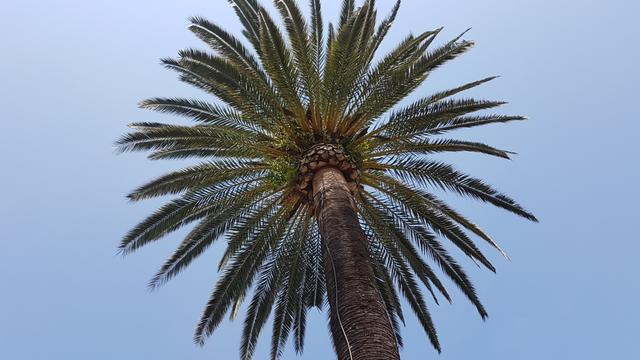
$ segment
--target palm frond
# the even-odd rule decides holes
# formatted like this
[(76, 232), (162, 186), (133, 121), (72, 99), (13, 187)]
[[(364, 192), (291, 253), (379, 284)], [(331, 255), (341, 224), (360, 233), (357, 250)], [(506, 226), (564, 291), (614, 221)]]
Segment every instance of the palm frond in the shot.
[(175, 61), (166, 63), (169, 68), (182, 74), (181, 80), (210, 92), (242, 112), (244, 116), (249, 118), (267, 128), (280, 119), (283, 113), (282, 102), (271, 87), (254, 80), (246, 75), (226, 59), (200, 50), (192, 49), (186, 49), (179, 52), (180, 57), (176, 65)]
[(177, 148), (205, 148), (219, 151), (221, 156), (228, 156), (250, 158), (256, 158), (260, 156), (262, 150), (268, 146), (261, 146), (254, 133), (236, 128), (219, 125), (180, 126), (156, 123), (135, 123), (130, 126), (140, 131), (129, 133), (120, 138), (116, 143), (117, 148), (120, 152), (143, 151), (160, 151), (173, 150)]
[(283, 282), (283, 286), (278, 298), (274, 314), (271, 356), (272, 360), (278, 360), (281, 356), (283, 347), (287, 340), (300, 304), (301, 292), (304, 288), (304, 267), (302, 263), (304, 250), (307, 228), (307, 224), (310, 219), (310, 214), (306, 212), (298, 218), (291, 236), (290, 242), (292, 242), (290, 251), (288, 251), (286, 269), (286, 276)]
[(459, 194), (490, 203), (532, 221), (537, 221), (536, 217), (511, 198), (499, 192), (482, 180), (471, 177), (458, 171), (451, 166), (440, 162), (421, 159), (410, 158), (399, 161), (395, 161), (388, 163), (376, 163), (373, 168), (389, 170), (395, 175), (406, 181), (412, 181), (421, 186), (434, 187), (455, 192)]
[[(392, 180), (387, 180), (386, 185), (390, 187), (381, 186), (376, 189), (388, 196), (388, 200), (394, 207), (402, 209), (415, 219), (417, 224), (423, 224), (427, 226), (449, 240), (468, 256), (479, 261), (489, 269), (495, 271), (493, 266), (467, 236), (445, 216), (434, 211), (421, 202), (420, 197)], [(475, 293), (475, 289), (462, 269), (444, 249), (433, 236), (416, 227), (416, 234), (421, 235), (417, 239), (422, 247), (426, 250), (475, 306), (483, 319), (488, 315)]]
[(376, 133), (388, 137), (409, 138), (418, 134), (423, 134), (435, 129), (440, 125), (448, 125), (457, 118), (464, 115), (482, 110), (490, 109), (504, 104), (504, 102), (469, 99), (446, 101), (441, 101), (433, 103), (427, 102), (430, 100), (426, 99), (417, 102), (392, 114), (387, 122)]
[(325, 126), (329, 133), (335, 132), (349, 101), (353, 86), (357, 80), (366, 68), (368, 58), (365, 53), (369, 38), (367, 34), (373, 32), (372, 19), (374, 15), (371, 2), (367, 1), (361, 8), (357, 9), (349, 19), (338, 30), (337, 34), (332, 38), (331, 45), (328, 51), (323, 82), (323, 90), (325, 95), (329, 100), (323, 113), (329, 120)]
[(145, 184), (137, 188), (127, 196), (130, 200), (137, 201), (170, 194), (175, 194), (228, 181), (253, 175), (264, 175), (268, 168), (266, 164), (262, 163), (232, 160), (220, 160), (222, 161), (208, 162), (164, 175)]
[(187, 117), (209, 125), (218, 125), (230, 127), (237, 127), (247, 130), (251, 130), (262, 133), (259, 125), (243, 119), (242, 114), (230, 108), (208, 103), (203, 101), (178, 98), (152, 98), (139, 102), (140, 108), (158, 111), (164, 113), (174, 114)]
[(340, 18), (339, 27), (341, 27), (345, 25), (351, 18), (355, 10), (355, 1), (353, 0), (343, 0)]
[(364, 113), (368, 106), (376, 102), (375, 96), (378, 96), (385, 84), (393, 81), (393, 77), (401, 73), (402, 70), (409, 67), (424, 53), (423, 49), (425, 44), (429, 44), (435, 37), (439, 33), (440, 29), (433, 31), (426, 31), (416, 37), (411, 35), (406, 38), (393, 50), (382, 59), (363, 76), (355, 87), (352, 97), (352, 101), (350, 113)]
[(234, 65), (238, 70), (242, 71), (245, 76), (257, 81), (266, 87), (270, 85), (269, 80), (258, 62), (250, 52), (244, 46), (241, 41), (217, 25), (201, 17), (193, 17), (189, 19), (190, 23), (188, 27), (195, 35), (218, 52)]
[(380, 175), (375, 178), (369, 177), (366, 178), (366, 184), (371, 186), (385, 195), (389, 200), (394, 205), (404, 209), (413, 216), (423, 220), (421, 221), (440, 235), (448, 239), (464, 253), (472, 259), (477, 260), (490, 270), (495, 272), (495, 268), (463, 230), (458, 226), (452, 218), (426, 201), (416, 189), (412, 189), (390, 177)]
[[(272, 206), (266, 206), (255, 210), (248, 216), (244, 217), (229, 231), (227, 241), (227, 247), (218, 265), (218, 272), (225, 268), (230, 260), (234, 258), (246, 243), (248, 239), (252, 239), (272, 222), (279, 217), (283, 210), (276, 201)], [(282, 195), (276, 200), (281, 200), (284, 195)]]
[(431, 294), (437, 305), (438, 300), (432, 288), (431, 284), (433, 284), (447, 301), (451, 302), (451, 298), (447, 290), (428, 264), (424, 262), (414, 247), (410, 242), (409, 239), (416, 236), (414, 228), (421, 226), (414, 222), (410, 215), (408, 215), (400, 208), (391, 206), (384, 201), (370, 193), (365, 193), (364, 207), (369, 217), (375, 219), (378, 237), (383, 235), (393, 241), (389, 242), (397, 249), (395, 251), (402, 254), (418, 277)]
[[(324, 60), (324, 51), (323, 30), (324, 28), (320, 0), (310, 0), (311, 14), (311, 31), (310, 42), (312, 58), (315, 68), (315, 70), (320, 76), (322, 71)], [(319, 102), (319, 99), (315, 100)]]
[[(314, 60), (313, 51), (307, 23), (295, 0), (275, 0), (276, 6), (280, 12), (288, 34), (289, 40), (294, 56), (296, 67), (299, 71), (299, 75), (304, 89), (304, 94), (310, 103), (317, 103), (319, 99), (320, 76), (316, 62), (317, 60), (317, 53)], [(316, 32), (315, 36), (320, 35)]]
[[(458, 38), (422, 56), (441, 29), (438, 29), (434, 31), (425, 33), (417, 39), (408, 38), (405, 42), (406, 49), (399, 53), (408, 56), (405, 65), (395, 69), (387, 70), (388, 75), (380, 77), (375, 86), (369, 85), (371, 89), (356, 111), (371, 122), (402, 100), (425, 80), (430, 72), (462, 54), (472, 47), (473, 43), (469, 41), (457, 42)], [(405, 52), (413, 49), (413, 51)]]
[(272, 256), (264, 264), (260, 274), (258, 282), (255, 287), (254, 295), (248, 308), (246, 318), (244, 324), (240, 350), (241, 354), (241, 359), (248, 360), (252, 358), (257, 343), (258, 337), (272, 309), (273, 304), (281, 283), (280, 279), (282, 275), (282, 267), (281, 262), (285, 260), (281, 257)]
[(325, 282), (324, 267), (323, 246), (322, 241), (317, 224), (314, 222), (309, 224), (309, 228), (308, 232), (309, 236), (309, 243), (306, 254), (307, 258), (305, 262), (307, 265), (307, 272), (310, 274), (306, 277), (307, 281), (305, 285), (305, 301), (308, 307), (315, 307), (321, 311), (323, 308), (326, 291)]
[(286, 209), (282, 209), (270, 225), (264, 228), (252, 239), (246, 242), (241, 250), (225, 268), (212, 293), (202, 314), (201, 319), (196, 329), (194, 337), (195, 342), (202, 345), (207, 337), (211, 335), (214, 330), (218, 326), (231, 305), (233, 300), (250, 288), (256, 274), (273, 246), (286, 234), (290, 220)]
[(233, 198), (259, 184), (260, 177), (245, 179), (236, 179), (213, 186), (201, 188), (189, 192), (182, 197), (172, 201), (161, 207), (155, 212), (137, 225), (126, 234), (121, 243), (119, 249), (124, 254), (130, 253), (151, 242), (159, 239), (165, 235), (221, 209), (227, 206)]
[(302, 103), (300, 99), (299, 76), (296, 67), (292, 66), (293, 62), (293, 56), (288, 48), (280, 31), (265, 9), (261, 9), (259, 13), (260, 35), (260, 57), (264, 67), (272, 80), (278, 91), (282, 96), (289, 111), (296, 116), (300, 126), (304, 127), (306, 125), (302, 120), (305, 114)]
[[(396, 264), (397, 270), (392, 269), (391, 273), (395, 278), (398, 289), (410, 306), (421, 324), (433, 346), (440, 352), (440, 345), (432, 319), (428, 310), (421, 291), (412, 273), (409, 268), (403, 260), (397, 260), (399, 256), (387, 255), (386, 265), (388, 269), (391, 261)], [(376, 239), (385, 239), (385, 232), (377, 232), (373, 229), (373, 233), (376, 235)], [(367, 220), (367, 226), (371, 226), (371, 222)], [(387, 251), (390, 249), (383, 246)], [(396, 260), (390, 260), (394, 258), (395, 256)], [(371, 220), (376, 221), (370, 218)]]
[[(254, 208), (266, 208), (274, 206), (274, 201), (265, 201), (264, 196), (264, 189), (267, 185), (261, 187), (257, 187), (245, 193), (235, 197), (232, 205), (226, 207), (219, 212), (210, 215), (203, 220), (188, 234), (174, 253), (165, 262), (160, 270), (154, 275), (149, 284), (150, 288), (154, 289), (162, 285), (172, 278), (185, 268), (196, 258), (200, 255), (222, 235), (239, 222), (242, 217), (249, 215)], [(267, 198), (273, 195), (268, 193)]]
[(259, 12), (262, 7), (258, 4), (257, 0), (228, 0), (233, 7), (240, 21), (243, 25), (245, 29), (243, 32), (244, 36), (249, 40), (258, 53), (260, 48), (259, 41)]
[[(456, 39), (434, 50), (419, 58), (412, 66), (401, 75), (399, 80), (390, 82), (381, 88), (384, 92), (386, 90), (390, 96), (385, 100), (380, 102), (368, 112), (372, 118), (376, 118), (404, 98), (424, 81), (430, 72), (438, 68), (449, 61), (454, 59), (466, 52), (473, 46), (473, 42), (467, 41), (457, 42), (457, 37)], [(424, 43), (421, 50), (425, 51), (433, 39), (430, 39)], [(383, 99), (381, 96), (377, 99)]]
[(371, 152), (368, 156), (369, 159), (388, 157), (392, 155), (401, 155), (432, 154), (446, 152), (468, 152), (481, 153), (506, 159), (510, 159), (509, 155), (515, 153), (504, 150), (501, 150), (482, 143), (449, 139), (438, 139), (434, 140), (426, 139), (420, 139), (416, 141), (399, 140), (391, 140), (387, 142), (381, 142), (377, 149)]
[[(290, 251), (292, 243), (285, 240), (290, 239), (293, 230), (293, 224), (297, 216), (286, 228), (281, 230), (277, 238), (271, 237), (267, 237), (260, 239), (264, 242), (270, 242), (270, 247), (275, 250), (270, 252), (270, 255), (263, 264), (258, 283), (255, 288), (253, 297), (248, 309), (244, 324), (241, 345), (241, 359), (247, 359), (252, 358), (259, 335), (263, 327), (266, 322), (277, 297), (283, 286), (283, 279), (286, 275), (286, 265), (289, 260)], [(283, 213), (280, 210), (278, 214)]]
[(397, 0), (389, 15), (381, 22), (374, 36), (372, 37), (369, 48), (367, 51), (368, 55), (368, 63), (372, 62), (372, 59), (391, 27), (394, 22), (400, 6), (401, 1)]
[(396, 336), (396, 341), (400, 349), (404, 346), (400, 328), (400, 323), (405, 324), (404, 317), (398, 295), (393, 286), (393, 282), (389, 273), (384, 264), (371, 248), (370, 245), (370, 254), (376, 279), (376, 283), (381, 296), (385, 305)]

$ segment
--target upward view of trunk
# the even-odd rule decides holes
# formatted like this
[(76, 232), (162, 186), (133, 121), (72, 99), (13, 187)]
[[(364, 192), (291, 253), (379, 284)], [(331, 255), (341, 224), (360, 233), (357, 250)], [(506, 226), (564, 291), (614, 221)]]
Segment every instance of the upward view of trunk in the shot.
[(376, 286), (373, 270), (369, 258), (366, 236), (360, 226), (354, 202), (342, 172), (335, 167), (324, 167), (314, 175), (313, 182), (314, 205), (316, 210), (318, 224), (325, 247), (324, 252), (324, 264), (327, 292), (330, 308), (330, 328), (338, 360), (388, 360), (399, 359), (399, 352), (394, 332), (384, 304)]

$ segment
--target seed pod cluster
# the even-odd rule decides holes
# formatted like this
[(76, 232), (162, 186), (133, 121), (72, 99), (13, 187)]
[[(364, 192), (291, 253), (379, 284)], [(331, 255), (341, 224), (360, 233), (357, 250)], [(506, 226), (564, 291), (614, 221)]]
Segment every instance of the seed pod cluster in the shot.
[(342, 171), (347, 181), (356, 189), (358, 181), (360, 176), (360, 172), (340, 145), (322, 143), (311, 147), (301, 160), (298, 169), (298, 175), (297, 179), (298, 189), (306, 196), (310, 198), (312, 196), (311, 191), (313, 177), (316, 171), (326, 166), (333, 166)]

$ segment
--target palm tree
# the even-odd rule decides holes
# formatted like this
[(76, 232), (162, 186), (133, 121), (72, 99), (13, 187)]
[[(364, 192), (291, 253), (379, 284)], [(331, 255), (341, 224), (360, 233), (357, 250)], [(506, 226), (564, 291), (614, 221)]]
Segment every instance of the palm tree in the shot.
[(222, 104), (179, 98), (153, 98), (141, 102), (142, 108), (189, 117), (198, 123), (192, 126), (152, 123), (131, 123), (133, 130), (116, 142), (120, 151), (151, 151), (150, 159), (204, 158), (200, 164), (164, 175), (138, 188), (127, 197), (134, 201), (171, 194), (180, 194), (135, 227), (123, 239), (119, 249), (126, 255), (188, 224), (197, 223), (149, 283), (154, 289), (171, 279), (220, 238), (228, 243), (217, 269), (222, 271), (195, 331), (195, 342), (202, 345), (229, 312), (233, 319), (246, 298), (248, 304), (241, 344), (241, 359), (251, 359), (260, 332), (273, 312), (272, 359), (278, 359), (289, 336), (293, 337), (296, 352), (303, 351), (307, 311), (314, 307), (322, 310), (328, 303), (330, 331), (338, 359), (398, 359), (402, 341), (398, 328), (404, 319), (399, 293), (416, 316), (436, 350), (441, 348), (422, 292), (427, 290), (437, 304), (438, 294), (450, 302), (450, 295), (433, 268), (433, 263), (463, 292), (484, 320), (487, 314), (465, 272), (440, 241), (446, 239), (472, 260), (495, 272), (494, 267), (469, 237), (471, 233), (501, 251), (486, 233), (429, 191), (438, 188), (495, 205), (532, 221), (537, 219), (514, 201), (485, 183), (428, 156), (448, 152), (475, 152), (509, 159), (510, 153), (481, 143), (448, 139), (440, 136), (457, 129), (526, 119), (522, 116), (478, 115), (479, 111), (496, 108), (504, 102), (451, 97), (494, 78), (475, 81), (419, 99), (408, 106), (395, 106), (412, 92), (437, 68), (469, 50), (473, 44), (458, 37), (435, 48), (432, 44), (440, 29), (407, 37), (388, 54), (374, 62), (374, 55), (397, 15), (399, 0), (390, 15), (377, 24), (373, 0), (357, 8), (352, 0), (344, 0), (338, 25), (329, 25), (325, 36), (319, 0), (310, 0), (311, 18), (307, 21), (294, 0), (274, 0), (285, 26), (287, 40), (267, 11), (255, 0), (229, 0), (243, 25), (243, 33), (255, 52), (217, 25), (199, 17), (190, 18), (189, 29), (213, 49), (213, 53), (192, 49), (181, 50), (177, 59), (162, 59), (164, 66), (177, 72), (181, 80), (217, 97)]

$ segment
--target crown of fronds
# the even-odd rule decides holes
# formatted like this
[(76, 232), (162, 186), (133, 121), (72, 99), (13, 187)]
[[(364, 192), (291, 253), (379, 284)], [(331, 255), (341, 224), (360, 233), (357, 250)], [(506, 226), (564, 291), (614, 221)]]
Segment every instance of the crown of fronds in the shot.
[(162, 59), (164, 66), (177, 72), (181, 80), (219, 98), (219, 103), (179, 98), (153, 98), (141, 102), (142, 108), (189, 117), (198, 123), (192, 126), (152, 123), (132, 123), (133, 131), (116, 142), (121, 151), (150, 151), (150, 159), (202, 158), (204, 162), (157, 178), (133, 191), (128, 197), (135, 201), (171, 194), (179, 195), (132, 229), (119, 246), (124, 254), (132, 252), (188, 224), (197, 223), (149, 283), (155, 289), (176, 275), (220, 238), (228, 243), (219, 265), (221, 273), (196, 329), (195, 342), (202, 344), (229, 312), (233, 319), (246, 298), (248, 305), (241, 345), (242, 359), (251, 358), (261, 330), (273, 312), (272, 358), (277, 359), (290, 335), (298, 352), (303, 350), (307, 309), (322, 308), (325, 301), (322, 247), (312, 205), (304, 191), (304, 160), (314, 146), (328, 145), (349, 159), (346, 166), (359, 175), (351, 178), (362, 227), (368, 236), (371, 259), (379, 287), (400, 342), (399, 324), (405, 321), (398, 294), (402, 294), (437, 350), (441, 349), (422, 291), (427, 290), (437, 304), (436, 292), (450, 302), (450, 296), (432, 266), (439, 268), (475, 306), (482, 318), (488, 316), (465, 272), (440, 242), (446, 239), (477, 263), (496, 271), (470, 237), (471, 233), (499, 250), (498, 245), (480, 228), (428, 191), (442, 189), (489, 203), (533, 221), (533, 215), (483, 181), (464, 174), (448, 165), (429, 158), (429, 154), (452, 152), (475, 152), (508, 159), (511, 153), (481, 143), (449, 139), (441, 136), (458, 129), (525, 119), (521, 117), (477, 113), (498, 107), (504, 102), (456, 97), (460, 93), (494, 79), (486, 78), (428, 96), (400, 108), (396, 106), (439, 67), (470, 49), (473, 44), (460, 36), (437, 47), (433, 43), (440, 29), (407, 37), (390, 52), (376, 61), (373, 57), (398, 13), (399, 1), (388, 16), (378, 23), (373, 0), (357, 8), (352, 0), (344, 0), (339, 23), (324, 31), (319, 0), (310, 0), (311, 18), (305, 19), (295, 0), (274, 0), (286, 31), (286, 38), (267, 11), (255, 0), (229, 0), (243, 25), (243, 33), (253, 50), (221, 27), (198, 16), (190, 19), (189, 29), (214, 51), (182, 50), (176, 59)]

